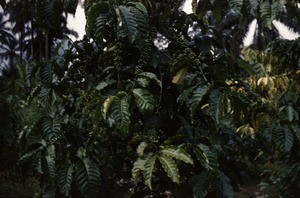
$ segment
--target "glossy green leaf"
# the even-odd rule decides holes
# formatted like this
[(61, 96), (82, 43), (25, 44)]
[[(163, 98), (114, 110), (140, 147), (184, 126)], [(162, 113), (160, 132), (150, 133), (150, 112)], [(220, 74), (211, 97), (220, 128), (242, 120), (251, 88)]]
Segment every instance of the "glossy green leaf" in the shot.
[(157, 156), (152, 154), (153, 153), (149, 153), (136, 159), (133, 165), (132, 174), (135, 184), (137, 184), (138, 180), (140, 175), (143, 174), (144, 180), (146, 185), (151, 189), (152, 189), (151, 181), (154, 167)]
[(124, 6), (119, 6), (118, 8), (121, 16), (120, 20), (122, 21), (121, 27), (124, 27), (126, 31), (128, 37), (131, 43), (133, 43), (135, 40), (138, 32), (137, 29), (138, 25), (135, 18), (133, 14), (131, 13), (129, 8)]
[(149, 72), (143, 72), (139, 74), (138, 77), (141, 77), (150, 79), (157, 83), (160, 87), (162, 87), (162, 83), (158, 78), (156, 74)]
[(154, 111), (156, 103), (155, 104), (155, 99), (151, 93), (147, 90), (145, 89), (137, 88), (133, 90), (133, 93), (136, 100), (137, 105), (140, 111), (144, 114), (150, 114)]
[(202, 172), (201, 174), (194, 177), (193, 177), (191, 182), (193, 187), (193, 197), (196, 198), (205, 198), (207, 195), (209, 189), (208, 186), (208, 173), (206, 172)]
[(281, 151), (288, 152), (290, 151), (294, 143), (294, 137), (292, 131), (286, 126), (284, 127), (280, 127), (279, 130), (276, 130), (275, 133), (276, 142), (279, 147)]
[(127, 134), (129, 129), (130, 119), (129, 104), (126, 96), (122, 98), (118, 98), (114, 99), (111, 109), (111, 117), (119, 130), (123, 133)]
[(56, 169), (56, 165), (55, 161), (53, 157), (49, 155), (48, 155), (45, 157), (46, 159), (48, 170), (49, 175), (51, 179), (51, 181), (54, 185), (56, 182), (57, 173)]
[(100, 173), (98, 167), (91, 159), (87, 158), (83, 159), (79, 159), (75, 167), (75, 176), (77, 184), (83, 194), (90, 196), (94, 195), (97, 193), (99, 184), (100, 184)]
[(193, 166), (193, 160), (189, 154), (186, 151), (179, 147), (171, 145), (167, 145), (169, 146), (162, 146), (160, 150), (160, 154), (161, 153), (164, 155), (171, 156), (169, 157), (175, 158), (182, 161), (186, 163), (192, 164)]
[(218, 164), (217, 159), (215, 155), (210, 149), (209, 147), (203, 144), (198, 144), (194, 149), (194, 153), (201, 164), (202, 166), (208, 170), (216, 170), (218, 168)]
[(163, 155), (158, 157), (161, 164), (165, 172), (167, 173), (168, 177), (172, 179), (172, 181), (179, 184), (180, 174), (179, 176), (179, 171), (177, 165), (173, 159), (167, 156), (166, 156)]
[(155, 155), (153, 156), (149, 156), (146, 161), (144, 165), (145, 169), (144, 167), (143, 174), (145, 183), (151, 190), (152, 188), (152, 186), (151, 181), (154, 167), (157, 156)]
[(229, 5), (232, 10), (239, 13), (241, 11), (244, 1), (245, 0), (228, 0)]
[(223, 99), (224, 95), (219, 91), (217, 90), (213, 90), (210, 95), (209, 106), (210, 104), (210, 112), (214, 119), (217, 125), (218, 123), (219, 125), (221, 113), (223, 109)]
[(234, 197), (234, 191), (229, 178), (222, 172), (220, 170), (219, 174), (219, 178), (218, 176), (219, 184), (218, 182), (219, 188), (220, 192), (221, 190), (222, 196), (223, 197)]
[(58, 183), (61, 193), (63, 193), (67, 198), (71, 189), (71, 184), (72, 184), (74, 168), (73, 164), (69, 163), (68, 163), (63, 166), (62, 167), (58, 174)]
[(196, 112), (197, 108), (201, 102), (203, 98), (208, 92), (210, 88), (209, 86), (203, 85), (205, 86), (200, 86), (194, 90), (194, 91), (190, 100), (189, 99), (189, 104), (190, 110), (192, 115)]
[(103, 106), (103, 113), (105, 120), (107, 117), (107, 115), (110, 109), (115, 98), (114, 96), (111, 96), (109, 97), (104, 101)]
[(144, 153), (145, 148), (149, 145), (147, 143), (143, 141), (144, 142), (141, 142), (137, 148), (137, 152), (138, 156), (142, 156)]
[(57, 117), (51, 118), (50, 116), (48, 117), (47, 117), (43, 120), (42, 125), (43, 130), (47, 137), (49, 141), (55, 140), (58, 136), (60, 132), (61, 127), (61, 123), (59, 119)]

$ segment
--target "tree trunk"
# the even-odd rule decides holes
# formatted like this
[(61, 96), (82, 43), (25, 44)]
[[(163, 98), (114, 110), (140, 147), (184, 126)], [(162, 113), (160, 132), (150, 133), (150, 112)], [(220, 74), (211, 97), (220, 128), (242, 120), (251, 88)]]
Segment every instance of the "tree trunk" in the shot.
[(50, 52), (49, 45), (49, 35), (48, 31), (46, 31), (45, 38), (45, 59), (46, 61), (49, 60), (49, 50)]
[(31, 18), (31, 60), (34, 60), (34, 29), (33, 18)]

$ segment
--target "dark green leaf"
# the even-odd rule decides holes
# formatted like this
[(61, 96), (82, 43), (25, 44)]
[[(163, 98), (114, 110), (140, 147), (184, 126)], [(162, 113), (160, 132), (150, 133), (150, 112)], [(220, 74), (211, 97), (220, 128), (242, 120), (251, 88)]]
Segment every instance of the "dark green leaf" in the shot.
[(160, 156), (159, 155), (159, 160), (162, 165), (163, 168), (167, 174), (169, 178), (171, 178), (173, 182), (178, 183), (179, 185), (180, 174), (179, 176), (179, 171), (177, 165), (173, 159), (167, 156), (162, 156), (164, 155)]

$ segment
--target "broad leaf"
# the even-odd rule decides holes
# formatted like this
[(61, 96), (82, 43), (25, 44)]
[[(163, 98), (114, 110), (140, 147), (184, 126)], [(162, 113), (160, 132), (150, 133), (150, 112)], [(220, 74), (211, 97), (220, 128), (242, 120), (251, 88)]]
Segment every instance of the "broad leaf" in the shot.
[(208, 173), (206, 172), (202, 172), (201, 174), (196, 176), (192, 178), (190, 182), (193, 187), (193, 197), (196, 198), (205, 198), (207, 194), (209, 189), (208, 186)]
[(186, 163), (189, 163), (193, 165), (193, 160), (189, 154), (186, 151), (179, 147), (171, 145), (167, 146), (162, 146), (160, 150), (160, 154), (161, 153), (168, 156), (173, 157)]
[(144, 153), (145, 148), (149, 145), (147, 143), (143, 141), (144, 142), (141, 142), (137, 148), (137, 152), (138, 156), (142, 156)]
[(182, 83), (185, 78), (187, 74), (187, 68), (185, 67), (181, 69), (180, 69), (173, 78), (172, 81), (173, 83), (178, 84), (182, 84)]
[(75, 167), (75, 175), (77, 184), (82, 193), (85, 195), (91, 196), (96, 194), (100, 181), (100, 174), (99, 170), (97, 166), (91, 159), (87, 158), (83, 159), (84, 160), (79, 159)]
[(222, 194), (221, 197), (234, 197), (234, 191), (229, 178), (222, 172), (220, 170), (218, 180), (218, 184), (219, 188), (218, 189), (221, 193)]
[(158, 78), (156, 74), (149, 72), (143, 72), (139, 74), (138, 77), (141, 77), (150, 79), (157, 83), (160, 87), (162, 87), (162, 83)]
[(96, 3), (89, 9), (87, 9), (87, 20), (86, 31), (88, 36), (93, 37), (99, 42), (101, 43), (103, 38), (102, 39), (104, 28), (108, 20), (109, 6), (107, 3), (100, 2), (102, 3)]
[(148, 14), (147, 8), (140, 2), (129, 2), (129, 3), (134, 5), (134, 6), (145, 14)]
[(186, 89), (178, 96), (177, 101), (178, 102), (180, 106), (187, 101), (191, 93), (195, 90), (196, 86), (192, 86), (194, 87), (188, 87), (190, 88)]
[(229, 5), (232, 10), (236, 12), (240, 13), (241, 10), (243, 6), (244, 0), (228, 0)]
[(98, 43), (101, 43), (103, 38), (103, 32), (106, 24), (108, 20), (108, 15), (104, 14), (100, 14), (96, 19), (93, 27), (94, 29), (94, 34), (95, 38)]
[(147, 158), (143, 157), (138, 157), (135, 161), (133, 165), (132, 172), (132, 176), (135, 183), (136, 184), (137, 184), (140, 174), (142, 173), (145, 168), (145, 163)]
[(111, 96), (109, 97), (104, 101), (103, 106), (103, 115), (106, 120), (108, 112), (109, 111), (113, 102), (115, 98), (114, 96)]
[(135, 184), (137, 184), (140, 174), (143, 174), (144, 180), (146, 185), (151, 189), (152, 189), (151, 180), (155, 163), (157, 156), (152, 154), (153, 153), (149, 153), (141, 157), (137, 158), (133, 165), (132, 174)]
[(280, 127), (279, 130), (275, 131), (276, 135), (275, 133), (276, 142), (279, 147), (281, 151), (288, 152), (290, 151), (294, 143), (294, 137), (292, 131), (286, 126), (284, 127)]
[(137, 29), (138, 25), (135, 18), (133, 14), (131, 13), (129, 8), (124, 6), (119, 6), (118, 8), (120, 15), (120, 21), (122, 21), (122, 25), (121, 23), (120, 26), (125, 28), (127, 35), (127, 36), (132, 44), (135, 40), (138, 32)]
[(272, 22), (275, 18), (276, 19), (284, 5), (280, 5), (282, 4), (282, 2), (274, 1), (270, 3), (270, 1), (263, 1), (260, 5), (260, 12), (263, 23), (270, 29), (272, 28)]
[(223, 101), (223, 96), (224, 96), (221, 92), (217, 90), (213, 90), (210, 95), (209, 106), (210, 104), (210, 112), (214, 119), (217, 125), (220, 121), (220, 116), (222, 111)]
[(291, 106), (293, 105), (289, 105), (285, 107), (288, 121), (292, 122), (293, 121), (297, 121), (299, 120), (299, 116), (297, 111)]
[(45, 150), (46, 146), (46, 142), (45, 140), (41, 140), (40, 142), (32, 144), (33, 145), (30, 145), (25, 154), (24, 154), (19, 158), (18, 163), (22, 163), (22, 162), (32, 158), (33, 157), (37, 154), (40, 153), (40, 152)]
[(300, 127), (299, 126), (296, 126), (292, 127), (292, 132), (293, 130), (294, 134), (298, 141), (299, 144), (300, 142)]
[(133, 90), (133, 93), (136, 100), (137, 105), (140, 111), (144, 114), (150, 114), (154, 111), (155, 107), (155, 100), (152, 94), (148, 91), (145, 89), (137, 88)]
[(52, 118), (49, 116), (44, 119), (42, 123), (42, 127), (45, 134), (46, 134), (49, 141), (55, 141), (55, 140), (58, 136), (60, 131), (61, 125), (60, 120), (56, 117)]
[(194, 91), (192, 96), (190, 100), (189, 99), (189, 104), (190, 110), (192, 115), (196, 112), (197, 108), (201, 102), (204, 96), (205, 95), (207, 94), (210, 88), (209, 86), (203, 85), (205, 86), (200, 86)]
[(152, 177), (152, 175), (155, 163), (157, 157), (156, 155), (152, 156), (150, 155), (145, 162), (144, 167), (143, 174), (145, 182), (150, 189), (152, 189), (151, 181)]
[(50, 87), (52, 83), (53, 77), (52, 65), (49, 63), (45, 63), (47, 64), (42, 65), (40, 69), (40, 77), (45, 87)]
[(194, 152), (197, 158), (200, 162), (202, 166), (208, 170), (216, 170), (218, 168), (218, 164), (217, 159), (214, 153), (212, 153), (209, 147), (203, 144), (199, 144), (194, 148)]
[(148, 28), (147, 14), (144, 13), (140, 10), (134, 7), (129, 7), (130, 11), (134, 16), (135, 17), (135, 21), (137, 24), (137, 31), (138, 29), (137, 35), (137, 39), (139, 39), (138, 45), (140, 43), (144, 43), (146, 37), (147, 37), (148, 30), (149, 26)]
[(159, 160), (163, 168), (167, 174), (169, 178), (171, 178), (173, 182), (180, 184), (179, 183), (179, 177), (180, 179), (179, 171), (177, 165), (173, 159), (167, 156), (161, 155), (163, 156), (159, 156)]
[(48, 171), (52, 184), (55, 184), (56, 182), (57, 173), (56, 169), (55, 162), (54, 158), (49, 155), (48, 155), (45, 157), (46, 159), (48, 170)]
[(123, 133), (127, 133), (129, 129), (130, 119), (130, 117), (129, 106), (128, 101), (126, 96), (122, 98), (117, 98), (113, 101), (111, 113), (111, 117), (119, 130)]
[(61, 193), (63, 193), (67, 198), (69, 194), (69, 192), (71, 189), (72, 180), (73, 176), (74, 168), (73, 164), (69, 163), (68, 163), (63, 166), (62, 167), (58, 174), (58, 183)]

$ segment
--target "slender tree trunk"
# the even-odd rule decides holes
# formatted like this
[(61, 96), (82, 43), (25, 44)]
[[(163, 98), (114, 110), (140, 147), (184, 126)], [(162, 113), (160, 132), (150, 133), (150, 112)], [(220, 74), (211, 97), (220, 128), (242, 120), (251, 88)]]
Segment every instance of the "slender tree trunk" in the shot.
[(263, 32), (263, 23), (261, 19), (259, 17), (257, 20), (258, 27), (257, 32), (258, 30), (257, 35), (257, 49), (260, 50), (264, 50), (266, 45), (265, 42), (265, 38)]
[(43, 51), (42, 48), (43, 36), (39, 29), (37, 30), (38, 34), (38, 38), (37, 41), (38, 39), (39, 53), (39, 61), (42, 61), (42, 56), (43, 58), (42, 51)]
[(23, 60), (23, 46), (24, 34), (24, 30), (25, 26), (23, 20), (24, 19), (21, 19), (20, 28), (21, 28), (20, 37), (20, 42), (19, 40), (20, 44), (20, 64), (22, 68)]
[(33, 18), (31, 18), (31, 60), (34, 60), (34, 29)]
[(48, 31), (46, 31), (45, 36), (45, 59), (46, 61), (49, 60), (49, 35)]

